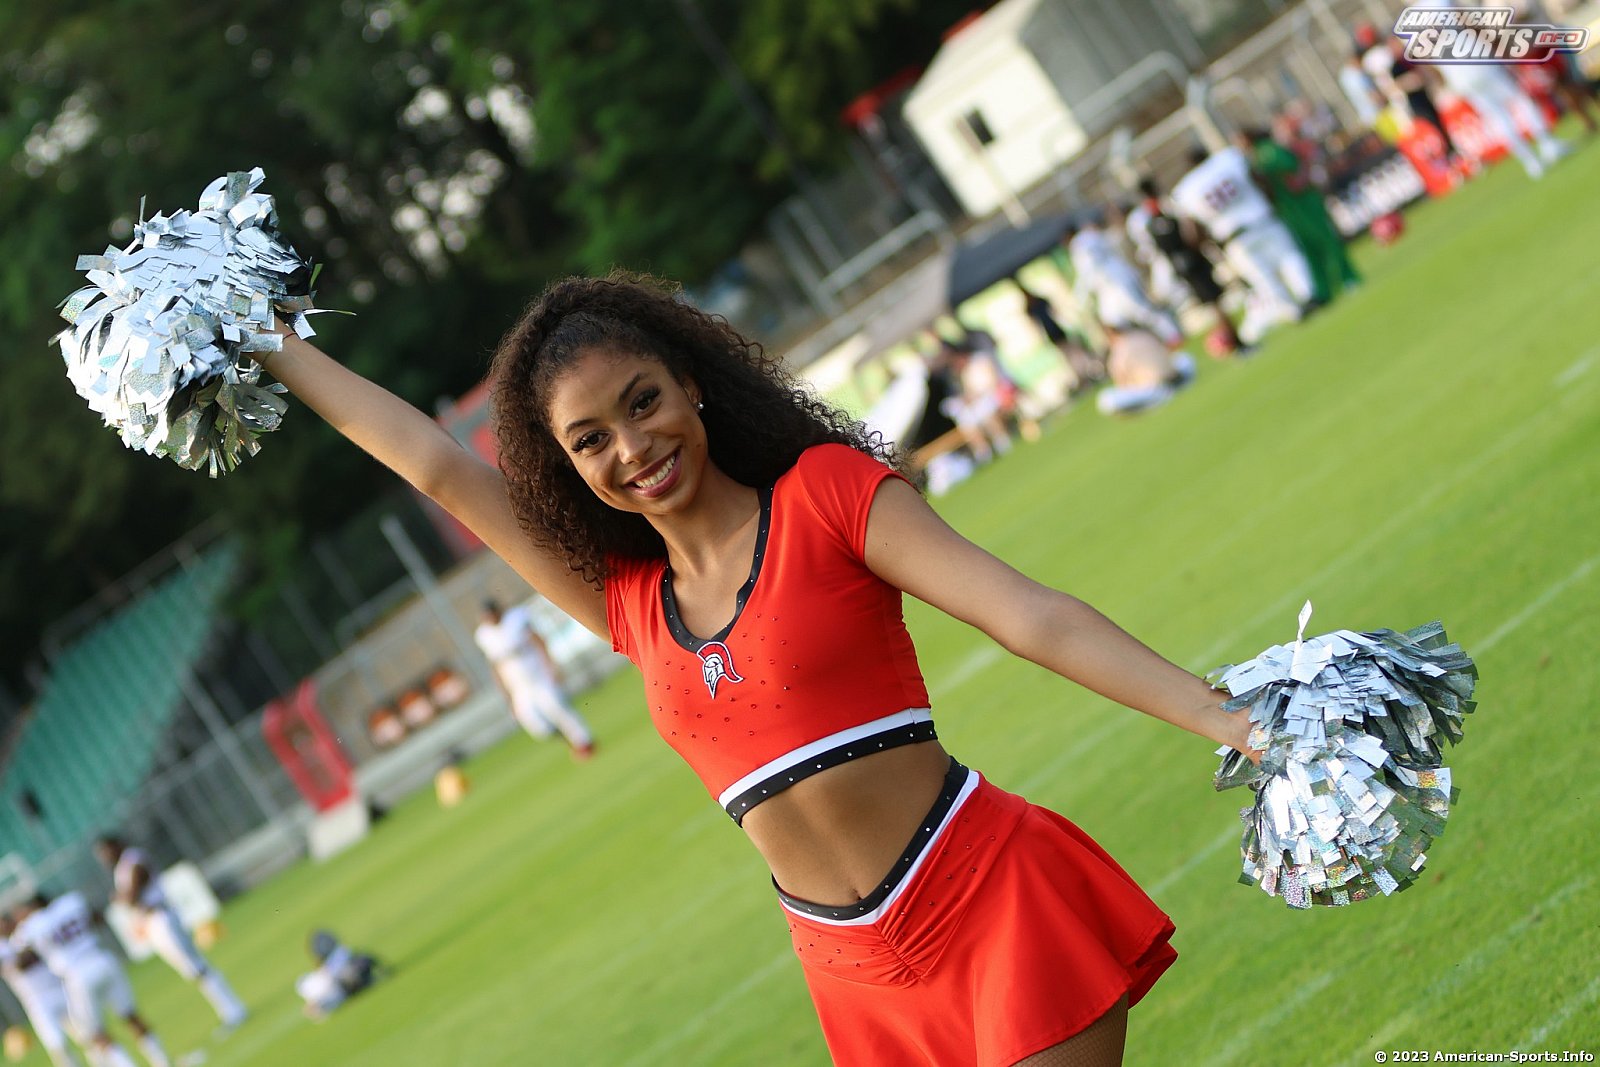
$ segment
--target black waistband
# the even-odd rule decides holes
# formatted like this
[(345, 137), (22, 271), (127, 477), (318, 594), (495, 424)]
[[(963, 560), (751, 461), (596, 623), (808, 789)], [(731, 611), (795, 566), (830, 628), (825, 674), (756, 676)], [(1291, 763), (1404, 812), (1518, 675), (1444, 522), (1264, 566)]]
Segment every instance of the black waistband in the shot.
[(879, 887), (856, 903), (843, 906), (824, 905), (798, 898), (787, 893), (773, 880), (774, 887), (784, 904), (793, 910), (825, 919), (845, 920), (857, 918), (879, 907), (903, 880), (917, 859), (930, 845), (938, 828), (952, 808), (970, 774), (970, 770), (952, 758), (940, 793), (920, 823), (918, 829)]
[(779, 770), (754, 784), (729, 800), (725, 807), (726, 812), (738, 825), (752, 808), (796, 783), (821, 771), (882, 750), (938, 739), (933, 721), (908, 724), (846, 742)]

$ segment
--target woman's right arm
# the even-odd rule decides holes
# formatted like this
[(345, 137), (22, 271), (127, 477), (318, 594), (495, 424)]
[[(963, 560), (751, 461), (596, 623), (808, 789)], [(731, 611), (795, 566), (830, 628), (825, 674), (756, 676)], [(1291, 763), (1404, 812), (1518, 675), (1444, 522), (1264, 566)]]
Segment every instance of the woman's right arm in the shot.
[(353, 372), (297, 336), (286, 333), (282, 352), (264, 354), (267, 371), (349, 440), (380, 461), (463, 523), (542, 595), (598, 636), (609, 640), (604, 592), (591, 586), (562, 559), (536, 544), (522, 528), (511, 508), (503, 473), (467, 451), (430, 417), (387, 390)]

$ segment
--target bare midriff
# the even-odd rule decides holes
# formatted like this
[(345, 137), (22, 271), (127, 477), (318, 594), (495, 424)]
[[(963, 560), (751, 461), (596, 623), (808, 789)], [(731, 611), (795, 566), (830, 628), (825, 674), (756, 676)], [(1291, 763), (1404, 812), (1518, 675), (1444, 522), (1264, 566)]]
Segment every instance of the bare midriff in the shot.
[(820, 904), (841, 906), (855, 903), (879, 887), (918, 830), (921, 821), (939, 796), (951, 759), (937, 741), (929, 741), (864, 756), (807, 777), (750, 810), (741, 823), (781, 888), (792, 896)]

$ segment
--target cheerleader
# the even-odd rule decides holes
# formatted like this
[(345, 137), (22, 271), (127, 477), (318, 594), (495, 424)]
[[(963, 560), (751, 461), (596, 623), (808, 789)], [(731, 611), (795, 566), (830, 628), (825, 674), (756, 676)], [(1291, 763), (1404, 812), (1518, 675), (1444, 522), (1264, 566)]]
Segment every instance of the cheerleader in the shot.
[(802, 388), (753, 343), (652, 280), (619, 275), (551, 284), (501, 342), (492, 371), (500, 469), (472, 457), (428, 417), (290, 335), (267, 369), (335, 427), (458, 517), (547, 598), (631, 659), (642, 673), (649, 714), (664, 740), (685, 759), (768, 864), (833, 1059), (843, 1065), (1120, 1064), (1128, 1012), (1174, 961), (1172, 922), (1106, 853), (1068, 820), (1003, 790), (953, 759), (939, 743), (923, 678), (900, 608), (907, 593), (979, 628), (1009, 650), (1101, 694), (1211, 740), (1245, 750), (1248, 721), (1222, 711), (1216, 691), (1151, 651), (1086, 604), (1031, 580), (950, 529), (909, 484), (891, 448)]

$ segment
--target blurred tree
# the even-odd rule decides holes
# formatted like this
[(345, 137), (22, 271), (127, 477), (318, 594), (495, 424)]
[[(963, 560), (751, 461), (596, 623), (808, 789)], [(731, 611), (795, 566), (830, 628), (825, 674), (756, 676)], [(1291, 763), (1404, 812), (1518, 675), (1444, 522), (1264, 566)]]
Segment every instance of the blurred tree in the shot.
[[(694, 280), (737, 251), (768, 207), (790, 191), (782, 176), (761, 179), (754, 169), (762, 148), (761, 136), (686, 29), (672, 0), (588, 0), (582, 4), (463, 5), (444, 0), (424, 0), (412, 6), (402, 29), (412, 39), (443, 36), (469, 57), (478, 42), (492, 41), (503, 72), (523, 71), (535, 140), (535, 168), (561, 178), (557, 204), (579, 232), (573, 266), (592, 273), (618, 265)], [(715, 0), (731, 16), (735, 0)]]
[(966, 8), (949, 0), (694, 0), (696, 9), (783, 132), (770, 137), (671, 0), (542, 0), (469, 6), (442, 0), (342, 0), (294, 6), (268, 0), (60, 0), (0, 5), (0, 234), (0, 316), (12, 348), (0, 374), (0, 583), (30, 592), (0, 602), (0, 675), (15, 678), (42, 625), (204, 519), (222, 513), (257, 541), (269, 569), (294, 566), (294, 545), (350, 514), (391, 481), (298, 407), (258, 457), (218, 482), (125, 451), (73, 394), (47, 341), (63, 324), (49, 311), (82, 280), (70, 269), (76, 255), (126, 243), (143, 197), (150, 212), (193, 205), (201, 187), (223, 171), (263, 165), (289, 239), (324, 262), (320, 303), (359, 312), (356, 321), (318, 319), (338, 357), (425, 407), (476, 382), (498, 335), (548, 277), (625, 265), (697, 281), (740, 248), (790, 186), (791, 163), (825, 164), (843, 152), (838, 107), (888, 74), (932, 55), (940, 31)]
[[(480, 73), (462, 71), (448, 42), (412, 41), (395, 32), (388, 5), (350, 1), (290, 8), (263, 0), (239, 3), (123, 0), (6, 6), (0, 12), (0, 166), (0, 229), (8, 269), (0, 274), (0, 314), (14, 351), (0, 366), (0, 581), (31, 594), (0, 602), (0, 671), (14, 678), (41, 625), (207, 517), (223, 512), (258, 542), (328, 526), (391, 483), (303, 409), (265, 443), (263, 455), (218, 482), (125, 451), (74, 396), (46, 342), (62, 324), (50, 310), (82, 280), (71, 269), (75, 255), (126, 242), (143, 196), (150, 211), (192, 207), (201, 188), (221, 171), (263, 165), (287, 235), (328, 264), (320, 282), (323, 304), (359, 311), (359, 319), (331, 330), (330, 346), (341, 358), (425, 407), (474, 385), (506, 320), (542, 279), (570, 268), (574, 230), (556, 204), (562, 176), (527, 166), (526, 108), (488, 106)], [(288, 567), (292, 552), (260, 553)]]
[[(761, 90), (790, 143), (802, 159), (818, 164), (837, 160), (845, 144), (838, 117), (845, 104), (902, 69), (926, 64), (937, 50), (943, 33), (965, 16), (988, 5), (984, 0), (810, 0), (806, 4), (783, 0), (750, 0), (741, 6), (734, 48), (743, 71)], [(783, 163), (770, 151), (763, 162), (764, 171), (774, 171)]]

